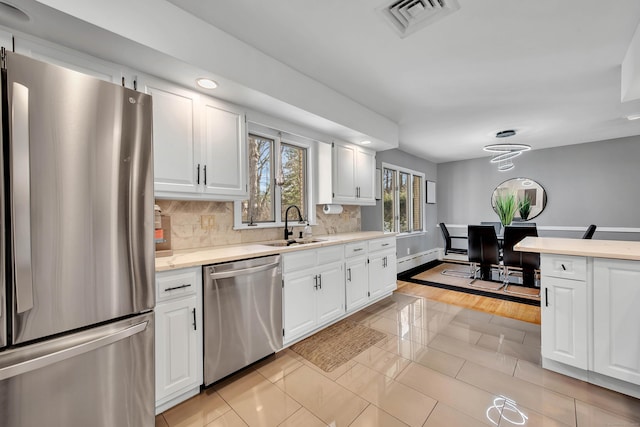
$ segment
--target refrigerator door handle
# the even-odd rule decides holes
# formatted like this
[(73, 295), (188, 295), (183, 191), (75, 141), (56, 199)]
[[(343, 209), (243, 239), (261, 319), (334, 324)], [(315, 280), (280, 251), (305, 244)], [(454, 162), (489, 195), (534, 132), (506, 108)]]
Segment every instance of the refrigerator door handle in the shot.
[(105, 346), (127, 338), (145, 330), (149, 322), (146, 320), (137, 324), (130, 326), (113, 333), (76, 345), (39, 357), (27, 360), (5, 367), (0, 368), (0, 381), (10, 378), (38, 369), (90, 352)]
[(13, 212), (14, 226), (13, 243), (14, 249), (16, 313), (23, 313), (33, 308), (33, 293), (31, 251), (30, 167), (29, 158), (30, 147), (29, 124), (29, 89), (24, 85), (14, 82), (12, 87), (13, 93), (10, 112), (11, 116), (12, 162)]

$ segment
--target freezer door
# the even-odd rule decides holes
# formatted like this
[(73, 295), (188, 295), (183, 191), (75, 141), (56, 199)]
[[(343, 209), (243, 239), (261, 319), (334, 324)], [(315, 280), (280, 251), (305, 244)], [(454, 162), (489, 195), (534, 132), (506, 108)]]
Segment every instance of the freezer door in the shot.
[(10, 350), (0, 354), (0, 423), (7, 427), (29, 427), (52, 426), (79, 427), (145, 427), (154, 425), (154, 339), (153, 312), (49, 341)]
[(13, 280), (15, 300), (12, 304), (13, 316), (13, 343), (22, 343), (151, 309), (154, 305), (153, 201), (153, 167), (151, 136), (151, 98), (146, 95), (69, 70), (7, 52), (7, 72), (8, 122), (10, 141), (10, 195), (12, 215)]

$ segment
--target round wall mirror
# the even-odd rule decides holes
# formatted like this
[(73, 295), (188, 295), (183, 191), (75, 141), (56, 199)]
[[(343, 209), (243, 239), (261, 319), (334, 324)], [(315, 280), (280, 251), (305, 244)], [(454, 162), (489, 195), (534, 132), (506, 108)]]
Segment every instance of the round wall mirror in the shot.
[(519, 177), (507, 180), (498, 185), (493, 192), (491, 200), (492, 207), (497, 214), (496, 205), (496, 196), (514, 194), (517, 206), (514, 221), (529, 221), (541, 214), (547, 204), (547, 196), (543, 187), (538, 183), (532, 179)]

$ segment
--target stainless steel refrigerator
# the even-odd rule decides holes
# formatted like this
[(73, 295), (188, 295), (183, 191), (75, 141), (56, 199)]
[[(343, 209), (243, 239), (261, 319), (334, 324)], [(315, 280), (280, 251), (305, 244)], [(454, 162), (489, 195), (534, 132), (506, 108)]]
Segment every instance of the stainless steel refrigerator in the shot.
[(2, 210), (2, 285), (0, 289), (0, 425), (7, 427), (153, 426), (154, 422), (154, 336), (153, 167), (151, 136), (151, 96), (10, 52), (2, 53)]

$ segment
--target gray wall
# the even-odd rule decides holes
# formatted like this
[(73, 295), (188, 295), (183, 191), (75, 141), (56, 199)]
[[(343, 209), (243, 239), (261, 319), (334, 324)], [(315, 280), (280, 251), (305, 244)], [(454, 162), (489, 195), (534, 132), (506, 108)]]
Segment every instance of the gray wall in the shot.
[[(527, 152), (514, 160), (515, 168), (507, 172), (498, 172), (495, 165), (489, 163), (490, 157), (439, 164), (437, 168), (438, 179), (437, 204), (439, 222), (458, 224), (471, 224), (483, 221), (499, 221), (491, 206), (490, 199), (494, 188), (503, 181), (517, 177), (526, 177), (535, 180), (546, 189), (548, 200), (546, 209), (532, 221), (543, 226), (586, 226), (593, 223), (601, 227), (640, 227), (640, 136), (631, 137)], [(595, 239), (640, 240), (639, 234), (606, 233), (596, 232)], [(578, 232), (552, 234), (557, 236), (580, 237)]]
[[(411, 255), (441, 246), (439, 238), (439, 232), (437, 228), (437, 204), (425, 204), (426, 228), (427, 232), (416, 235), (397, 238), (397, 256), (401, 258), (408, 255), (407, 250)], [(437, 181), (437, 166), (436, 164), (409, 154), (397, 149), (385, 151), (376, 153), (376, 167), (380, 169), (383, 162), (410, 169), (425, 174), (426, 180)], [(361, 207), (362, 230), (369, 231), (382, 231), (382, 201), (377, 201), (376, 206)]]

